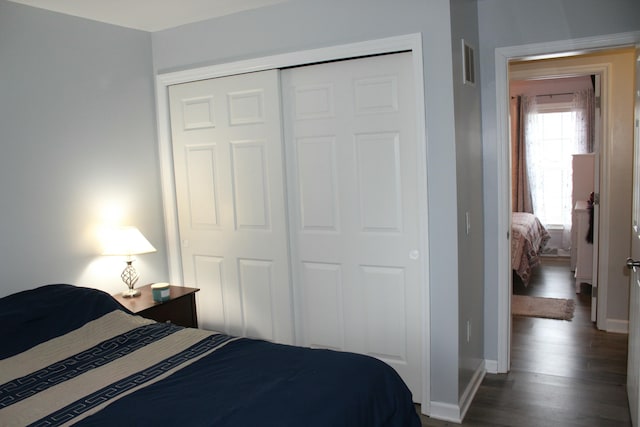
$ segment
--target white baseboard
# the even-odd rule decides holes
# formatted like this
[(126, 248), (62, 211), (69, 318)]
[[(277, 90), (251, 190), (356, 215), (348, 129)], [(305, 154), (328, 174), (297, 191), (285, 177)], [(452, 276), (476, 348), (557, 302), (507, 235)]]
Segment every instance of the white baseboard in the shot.
[(629, 330), (629, 322), (626, 320), (606, 319), (606, 331), (608, 332), (617, 333), (628, 334)]
[(461, 416), (460, 406), (442, 402), (436, 402), (432, 401), (430, 407), (430, 412), (429, 417), (440, 420), (444, 421), (448, 421), (456, 423), (462, 423)]
[(486, 361), (478, 366), (460, 399), (458, 405), (441, 402), (431, 402), (430, 407), (430, 412), (429, 416), (432, 418), (457, 423), (462, 423), (464, 417), (472, 402), (474, 397), (486, 374)]
[(484, 378), (486, 373), (486, 361), (480, 364), (474, 373), (470, 381), (460, 399), (461, 415), (460, 420), (463, 420), (472, 402), (474, 397)]
[(497, 374), (498, 372), (498, 364), (497, 360), (485, 360), (485, 369), (487, 373), (493, 374)]

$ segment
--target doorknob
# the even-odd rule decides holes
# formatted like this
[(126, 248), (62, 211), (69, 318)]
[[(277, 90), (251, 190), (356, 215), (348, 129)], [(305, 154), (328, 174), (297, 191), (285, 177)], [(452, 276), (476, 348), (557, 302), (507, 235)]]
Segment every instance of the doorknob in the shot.
[(627, 258), (626, 263), (627, 268), (631, 269), (635, 269), (636, 267), (640, 267), (640, 261), (636, 261), (631, 258)]

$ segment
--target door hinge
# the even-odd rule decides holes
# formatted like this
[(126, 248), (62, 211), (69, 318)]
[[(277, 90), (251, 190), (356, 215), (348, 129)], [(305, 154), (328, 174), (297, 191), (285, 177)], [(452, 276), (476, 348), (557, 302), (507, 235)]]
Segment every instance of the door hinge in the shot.
[(595, 99), (595, 107), (596, 109), (600, 109), (601, 107), (601, 98), (600, 96), (596, 96)]
[(600, 203), (600, 194), (598, 193), (594, 193), (593, 198), (593, 204), (595, 205), (599, 205)]

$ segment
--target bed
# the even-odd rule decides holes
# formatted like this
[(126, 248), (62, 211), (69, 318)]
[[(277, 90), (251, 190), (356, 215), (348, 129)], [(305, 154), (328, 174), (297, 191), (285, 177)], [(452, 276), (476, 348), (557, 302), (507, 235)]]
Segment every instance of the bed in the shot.
[(524, 284), (527, 285), (531, 275), (532, 269), (540, 264), (540, 254), (550, 237), (548, 232), (536, 216), (530, 213), (520, 212), (513, 212), (511, 224), (511, 264), (514, 271), (521, 279)]
[(351, 353), (289, 346), (156, 322), (133, 315), (107, 294), (98, 290), (70, 285), (46, 285), (0, 298), (0, 426), (23, 425), (48, 426), (72, 424), (98, 426), (130, 425), (176, 426), (420, 426), (420, 421), (413, 404), (410, 391), (392, 368), (375, 358)]

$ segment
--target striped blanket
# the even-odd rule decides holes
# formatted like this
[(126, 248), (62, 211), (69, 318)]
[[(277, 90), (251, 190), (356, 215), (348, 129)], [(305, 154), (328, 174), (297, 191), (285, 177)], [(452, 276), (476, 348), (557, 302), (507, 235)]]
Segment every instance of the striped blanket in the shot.
[(34, 425), (39, 426), (69, 425), (98, 412), (119, 399), (165, 378), (231, 342), (238, 339), (217, 333), (156, 322), (126, 313), (120, 310), (114, 310), (66, 334), (49, 340), (21, 353), (0, 361), (0, 424), (4, 426)]

